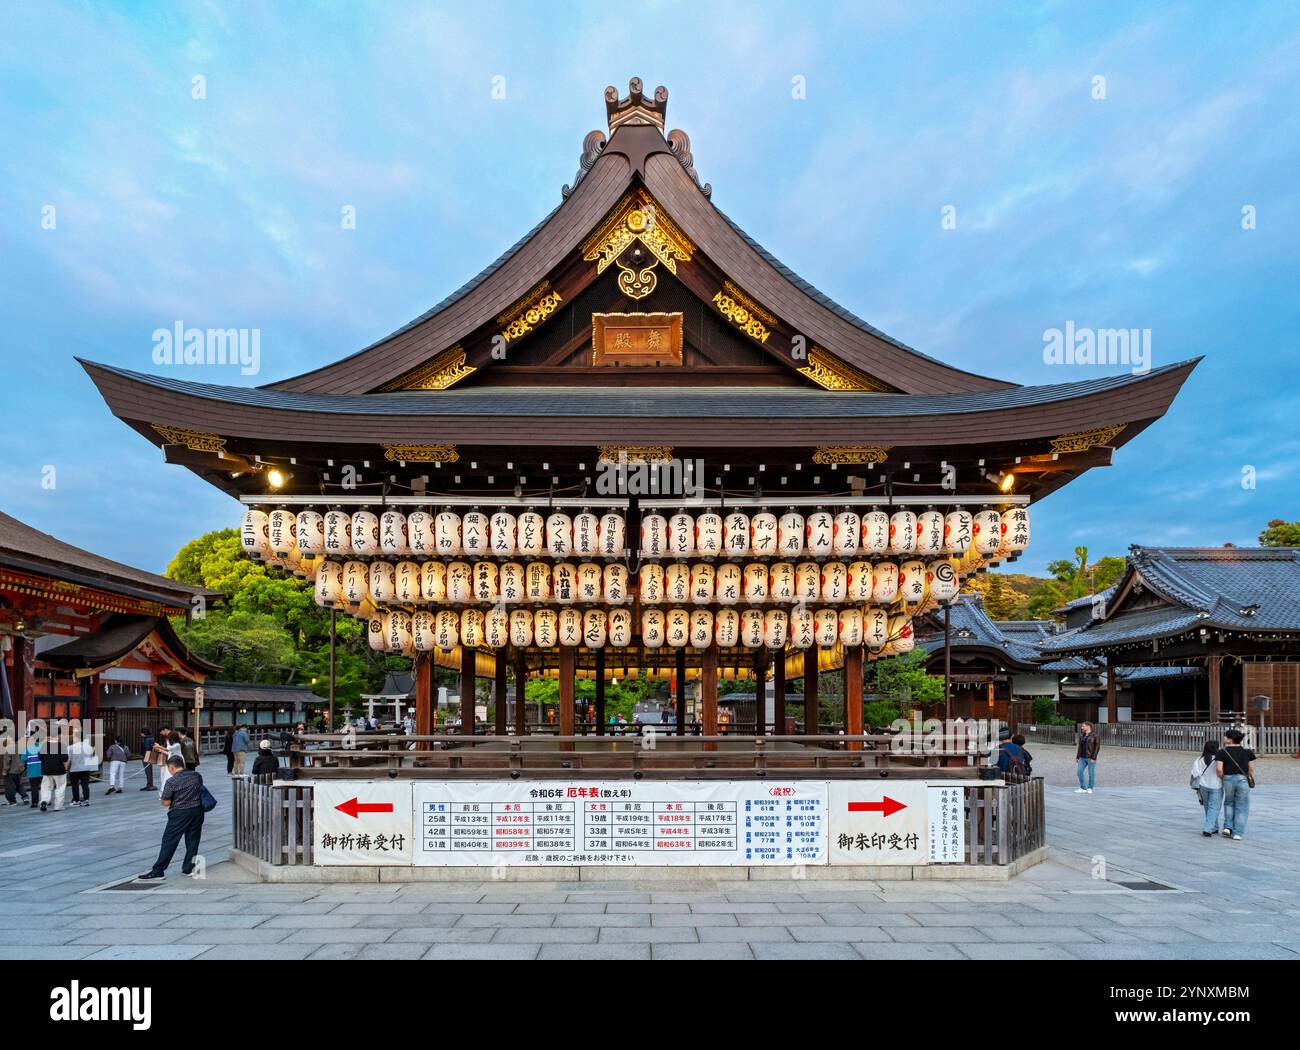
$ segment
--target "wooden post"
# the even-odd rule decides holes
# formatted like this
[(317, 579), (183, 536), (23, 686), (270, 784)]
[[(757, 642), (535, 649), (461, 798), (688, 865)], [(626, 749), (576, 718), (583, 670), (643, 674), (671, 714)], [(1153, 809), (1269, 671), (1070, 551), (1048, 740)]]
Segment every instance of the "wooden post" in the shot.
[(768, 653), (764, 650), (760, 650), (756, 656), (755, 667), (756, 700), (755, 715), (755, 736), (765, 735), (766, 729), (766, 693)]
[(515, 673), (516, 693), (515, 726), (515, 734), (521, 737), (527, 733), (526, 709), (527, 661), (522, 650), (516, 653)]
[(1220, 722), (1222, 713), (1221, 706), (1221, 665), (1222, 657), (1218, 655), (1211, 655), (1207, 662), (1207, 675), (1209, 695), (1209, 721), (1216, 724)]
[(101, 696), (101, 685), (98, 674), (90, 677), (87, 683), (87, 695), (86, 710), (83, 714), (83, 718), (98, 719)]
[(504, 647), (497, 650), (495, 655), (496, 659), (494, 690), (495, 714), (495, 733), (499, 736), (505, 736), (508, 732), (508, 701), (507, 688), (508, 654)]
[[(574, 736), (575, 675), (577, 649), (571, 646), (561, 646), (559, 654), (559, 711), (558, 715), (559, 731), (560, 736)], [(573, 750), (573, 744), (569, 742), (560, 744), (560, 750)]]
[(1116, 668), (1112, 657), (1107, 655), (1107, 701), (1108, 723), (1113, 724), (1118, 723), (1118, 709), (1116, 675)]
[[(331, 608), (329, 650), (328, 679), (328, 732), (336, 731), (335, 719), (336, 650), (336, 609)], [(429, 731), (417, 728), (417, 733), (424, 733)], [(419, 719), (417, 698), (417, 724)], [(419, 661), (417, 656), (417, 666)]]
[[(845, 650), (844, 677), (845, 711), (845, 733), (850, 737), (863, 734), (863, 646), (851, 646)], [(848, 750), (862, 750), (861, 742), (849, 741)]]
[(605, 650), (601, 648), (596, 650), (594, 655), (595, 665), (595, 707), (596, 735), (604, 735), (605, 727), (606, 694), (605, 677)]
[[(415, 729), (416, 735), (430, 735), (433, 731), (433, 713), (435, 701), (433, 689), (433, 655), (426, 652), (418, 652), (415, 661), (415, 698), (416, 708)], [(333, 709), (331, 705), (330, 715), (331, 719), (329, 729), (333, 733), (336, 728), (333, 722)]]
[[(701, 681), (702, 735), (707, 736), (716, 736), (718, 731), (717, 689), (718, 653), (716, 643), (710, 645), (701, 653)], [(704, 750), (715, 751), (717, 744), (710, 743), (703, 745)]]
[(678, 647), (675, 652), (675, 684), (676, 694), (675, 698), (676, 734), (680, 736), (685, 736), (686, 716), (686, 653), (684, 647)]
[(950, 603), (944, 605), (944, 689), (945, 719), (951, 721), (952, 717), (951, 698), (951, 607)]
[(473, 735), (475, 728), (476, 655), (478, 650), (468, 646), (461, 646), (460, 702), (461, 710), (461, 735)]
[(35, 676), (34, 662), (35, 658), (34, 642), (22, 635), (13, 635), (12, 641), (11, 698), (15, 719), (20, 712), (26, 712), (29, 719), (35, 716), (34, 680)]
[(773, 665), (774, 719), (774, 734), (780, 736), (785, 734), (786, 707), (785, 709), (786, 654), (783, 650), (776, 653)]
[(804, 674), (805, 724), (804, 735), (816, 735), (819, 731), (818, 661), (819, 649), (816, 645), (804, 650)]

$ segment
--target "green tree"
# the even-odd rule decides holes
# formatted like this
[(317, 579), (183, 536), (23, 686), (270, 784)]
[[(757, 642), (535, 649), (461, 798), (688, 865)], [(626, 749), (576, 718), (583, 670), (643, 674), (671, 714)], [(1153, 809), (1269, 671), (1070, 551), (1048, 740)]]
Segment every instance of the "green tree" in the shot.
[(1016, 611), (1014, 600), (1009, 594), (1002, 577), (996, 574), (991, 574), (988, 589), (984, 597), (984, 609), (993, 620), (1005, 620), (1014, 618)]
[(1088, 547), (1076, 547), (1074, 561), (1063, 559), (1050, 562), (1047, 569), (1053, 576), (1029, 602), (1030, 617), (1041, 618), (1048, 616), (1052, 610), (1067, 602), (1104, 590), (1118, 581), (1124, 573), (1126, 562), (1124, 558), (1111, 556), (1103, 557), (1091, 565), (1088, 564)]
[(943, 699), (943, 677), (928, 674), (926, 667), (930, 652), (917, 647), (908, 653), (876, 660), (871, 663), (872, 681), (870, 691), (880, 699), (889, 701), (902, 711), (914, 706), (920, 707)]
[(1261, 545), (1273, 547), (1282, 546), (1300, 546), (1300, 522), (1290, 522), (1280, 519), (1269, 520), (1267, 527), (1260, 534), (1258, 540)]

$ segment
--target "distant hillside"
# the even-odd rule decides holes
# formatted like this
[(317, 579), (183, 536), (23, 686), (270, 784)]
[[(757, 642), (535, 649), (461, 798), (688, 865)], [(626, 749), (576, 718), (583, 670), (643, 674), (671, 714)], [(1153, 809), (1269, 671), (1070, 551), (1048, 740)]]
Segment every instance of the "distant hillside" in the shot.
[(1038, 577), (1023, 573), (1009, 573), (990, 572), (968, 577), (962, 584), (962, 591), (982, 595), (987, 613), (995, 620), (1010, 620), (1039, 618), (1030, 613), (1030, 605), (1033, 600), (1045, 595), (1050, 578)]

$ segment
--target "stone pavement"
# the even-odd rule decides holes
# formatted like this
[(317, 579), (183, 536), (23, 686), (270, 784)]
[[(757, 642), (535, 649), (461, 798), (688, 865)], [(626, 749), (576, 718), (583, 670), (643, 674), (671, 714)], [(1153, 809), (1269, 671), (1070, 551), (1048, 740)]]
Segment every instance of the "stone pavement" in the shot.
[[(662, 881), (555, 883), (261, 885), (226, 859), (230, 839), (229, 782), (215, 775), (210, 785), (223, 803), (209, 818), (204, 843), (208, 877), (200, 882), (179, 877), (179, 857), (164, 885), (122, 882), (152, 863), (164, 818), (155, 796), (137, 791), (137, 777), (122, 797), (105, 798), (97, 786), (90, 809), (48, 814), (0, 807), (0, 959), (305, 958), (882, 958), (1068, 959), (1073, 958), (1300, 958), (1300, 902), (1294, 874), (1300, 864), (1300, 786), (1276, 784), (1276, 775), (1255, 794), (1249, 836), (1242, 842), (1199, 837), (1199, 809), (1185, 786), (1128, 786), (1081, 796), (1064, 787), (1048, 786), (1049, 841), (1054, 858), (1007, 883), (803, 881), (748, 883)], [(1142, 761), (1143, 752), (1116, 758), (1114, 768)], [(1153, 881), (1173, 889), (1125, 887)]]

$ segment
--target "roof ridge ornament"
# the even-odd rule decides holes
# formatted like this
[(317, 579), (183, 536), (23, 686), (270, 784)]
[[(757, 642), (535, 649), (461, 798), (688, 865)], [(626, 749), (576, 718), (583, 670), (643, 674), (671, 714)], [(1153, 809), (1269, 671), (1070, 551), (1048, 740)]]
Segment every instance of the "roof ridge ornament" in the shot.
[(643, 93), (643, 83), (640, 77), (632, 77), (629, 82), (628, 97), (620, 99), (618, 89), (611, 85), (606, 87), (604, 93), (610, 135), (624, 124), (656, 126), (663, 133), (665, 127), (668, 90), (662, 85), (656, 87), (653, 97), (648, 100)]

